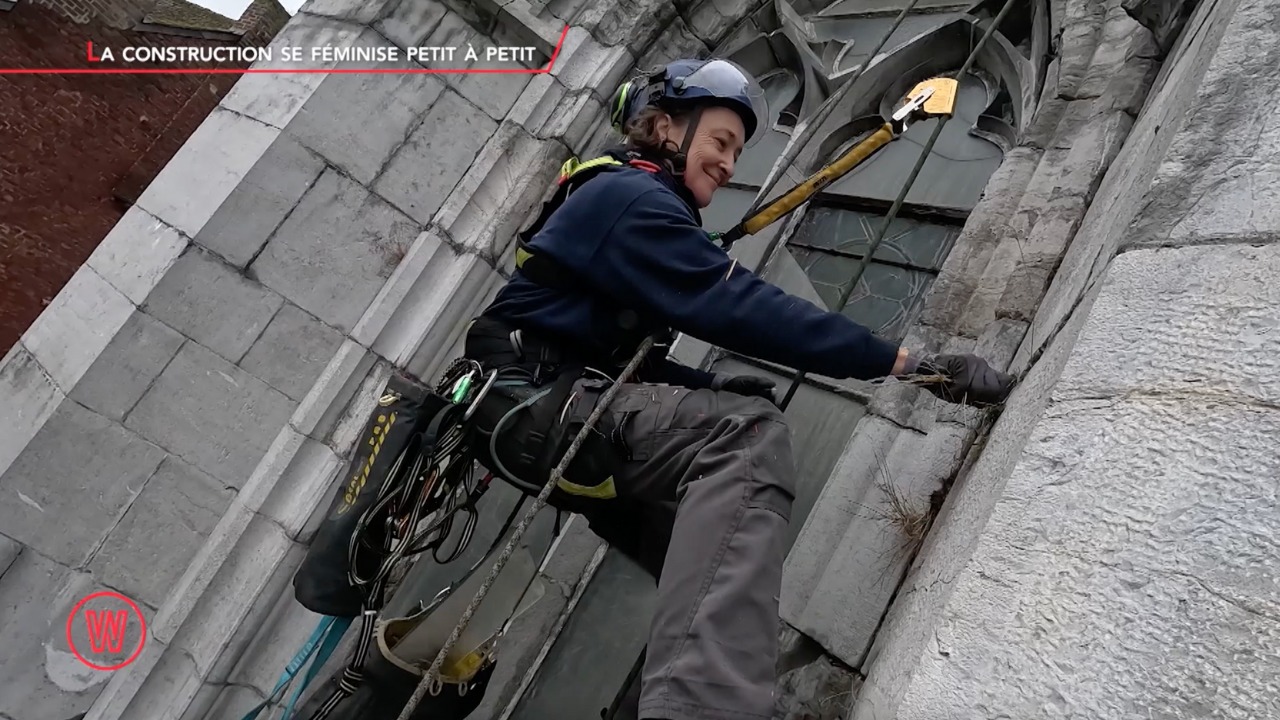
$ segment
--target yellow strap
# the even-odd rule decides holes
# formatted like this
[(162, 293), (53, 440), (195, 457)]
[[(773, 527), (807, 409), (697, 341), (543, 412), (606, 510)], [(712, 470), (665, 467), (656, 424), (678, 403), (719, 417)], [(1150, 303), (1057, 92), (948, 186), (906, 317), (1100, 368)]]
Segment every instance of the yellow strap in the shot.
[(609, 156), (603, 156), (585, 162), (581, 162), (575, 157), (569, 158), (561, 167), (559, 176), (557, 180), (558, 183), (563, 183), (581, 171), (592, 168), (607, 165), (621, 166), (623, 163)]
[(612, 499), (617, 497), (614, 478), (611, 476), (598, 485), (590, 487), (576, 484), (562, 478), (557, 483), (557, 487), (568, 494), (595, 499)]

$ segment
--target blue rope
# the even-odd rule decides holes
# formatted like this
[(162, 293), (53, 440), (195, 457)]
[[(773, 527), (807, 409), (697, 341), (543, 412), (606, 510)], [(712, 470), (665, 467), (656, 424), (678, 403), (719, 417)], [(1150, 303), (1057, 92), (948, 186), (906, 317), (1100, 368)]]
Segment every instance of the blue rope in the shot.
[(282, 691), (286, 689), (303, 666), (312, 661), (305, 676), (295, 689), (287, 705), (282, 720), (288, 720), (293, 712), (294, 705), (320, 668), (326, 663), (352, 622), (352, 618), (339, 618), (331, 616), (324, 616), (313, 631), (311, 635), (289, 662), (277, 683), (268, 697), (243, 716), (242, 720), (254, 720), (266, 709), (277, 700)]

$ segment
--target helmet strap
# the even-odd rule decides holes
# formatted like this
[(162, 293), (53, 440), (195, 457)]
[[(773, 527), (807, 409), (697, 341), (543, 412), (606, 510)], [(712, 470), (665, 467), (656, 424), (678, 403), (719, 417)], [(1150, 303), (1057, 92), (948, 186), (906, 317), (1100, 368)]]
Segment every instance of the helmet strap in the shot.
[(702, 111), (701, 105), (696, 105), (692, 109), (688, 124), (681, 144), (672, 157), (672, 174), (683, 181), (683, 177), (686, 167), (688, 153), (695, 135)]

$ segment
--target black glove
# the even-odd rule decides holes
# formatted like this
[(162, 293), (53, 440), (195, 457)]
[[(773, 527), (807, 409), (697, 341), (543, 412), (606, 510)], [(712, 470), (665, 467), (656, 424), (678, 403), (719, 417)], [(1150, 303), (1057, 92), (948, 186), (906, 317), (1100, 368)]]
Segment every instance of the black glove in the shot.
[(930, 382), (923, 378), (918, 381), (930, 392), (947, 402), (979, 406), (1001, 403), (1007, 398), (1014, 385), (1014, 377), (992, 368), (986, 360), (974, 355), (940, 355), (920, 362), (913, 374), (921, 376), (941, 375), (949, 379), (945, 382)]
[(778, 401), (773, 390), (777, 385), (771, 378), (756, 376), (733, 376), (723, 373), (717, 373), (710, 389), (731, 392), (740, 395), (762, 397), (777, 405)]

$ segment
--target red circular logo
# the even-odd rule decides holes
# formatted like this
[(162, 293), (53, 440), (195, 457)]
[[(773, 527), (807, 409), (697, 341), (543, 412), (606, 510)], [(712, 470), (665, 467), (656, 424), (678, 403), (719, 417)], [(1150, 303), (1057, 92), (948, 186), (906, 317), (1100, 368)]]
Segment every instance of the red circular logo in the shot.
[[(79, 661), (90, 668), (103, 671), (112, 671), (125, 667), (137, 659), (145, 645), (147, 634), (146, 621), (138, 605), (126, 596), (114, 591), (100, 591), (83, 598), (73, 608), (67, 620), (66, 633), (69, 649)], [(136, 637), (136, 643), (128, 642), (129, 637)], [(81, 638), (77, 648), (77, 635)], [(131, 654), (126, 655), (132, 647)]]

